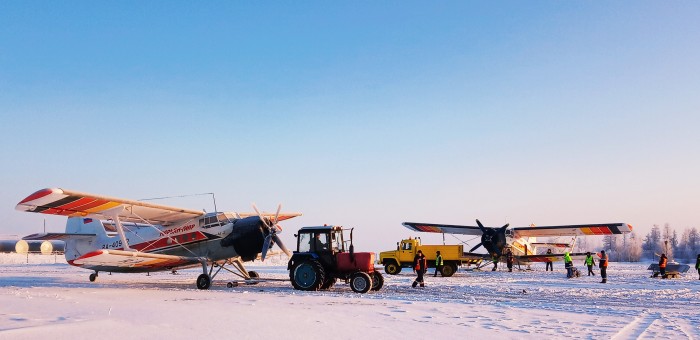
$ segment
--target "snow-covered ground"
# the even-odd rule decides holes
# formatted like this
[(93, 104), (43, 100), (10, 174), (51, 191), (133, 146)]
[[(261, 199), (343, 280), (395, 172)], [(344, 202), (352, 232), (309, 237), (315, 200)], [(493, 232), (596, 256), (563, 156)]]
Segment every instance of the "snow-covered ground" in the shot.
[[(663, 280), (650, 278), (645, 264), (612, 263), (609, 269), (609, 284), (599, 284), (600, 276), (566, 279), (561, 265), (553, 272), (545, 272), (543, 266), (535, 266), (529, 271), (460, 271), (450, 278), (428, 276), (426, 289), (414, 289), (409, 287), (414, 277), (410, 271), (394, 276), (385, 275), (385, 287), (377, 293), (354, 294), (347, 285), (340, 283), (328, 292), (303, 292), (294, 290), (288, 282), (270, 282), (227, 289), (226, 280), (236, 278), (231, 274), (219, 274), (210, 290), (203, 291), (195, 288), (194, 281), (201, 269), (182, 270), (176, 275), (166, 272), (147, 274), (101, 274), (96, 283), (88, 282), (89, 272), (68, 265), (52, 256), (30, 256), (30, 264), (26, 264), (26, 255), (0, 254), (0, 339), (21, 339), (154, 338), (163, 339), (222, 338), (357, 339), (365, 338), (392, 339), (488, 337), (524, 338), (629, 339), (700, 339), (700, 282), (696, 272), (689, 272), (682, 279)], [(248, 266), (266, 278), (288, 278), (284, 258), (273, 258), (272, 264)]]

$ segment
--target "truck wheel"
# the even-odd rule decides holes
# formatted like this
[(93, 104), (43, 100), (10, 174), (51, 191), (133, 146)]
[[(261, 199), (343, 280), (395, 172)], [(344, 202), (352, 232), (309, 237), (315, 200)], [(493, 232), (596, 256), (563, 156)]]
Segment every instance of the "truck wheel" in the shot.
[(372, 280), (369, 274), (364, 272), (356, 272), (351, 275), (350, 281), (350, 285), (352, 290), (357, 293), (365, 293), (369, 291), (372, 287)]
[(450, 263), (449, 264), (445, 264), (442, 268), (441, 273), (443, 277), (451, 277), (456, 271), (456, 267), (454, 264)]
[(400, 273), (402, 268), (395, 262), (390, 262), (386, 264), (384, 268), (385, 272), (386, 273), (390, 275), (396, 275)]
[(319, 290), (324, 282), (325, 277), (323, 268), (319, 262), (311, 260), (313, 261), (306, 261), (294, 267), (290, 272), (290, 279), (294, 288), (298, 290), (313, 291)]
[(376, 291), (380, 290), (384, 284), (384, 280), (382, 275), (379, 271), (375, 270), (372, 275), (372, 285), (371, 290)]

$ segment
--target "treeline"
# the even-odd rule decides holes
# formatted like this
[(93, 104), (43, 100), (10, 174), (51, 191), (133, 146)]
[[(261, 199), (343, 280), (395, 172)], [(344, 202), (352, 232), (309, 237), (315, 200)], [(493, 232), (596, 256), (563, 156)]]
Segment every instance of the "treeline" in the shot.
[(634, 232), (623, 235), (610, 235), (602, 237), (602, 245), (589, 238), (580, 238), (576, 248), (580, 251), (593, 251), (597, 252), (601, 249), (605, 249), (611, 261), (638, 262), (658, 259), (658, 255), (664, 253), (670, 258), (678, 261), (693, 262), (700, 253), (700, 234), (696, 227), (686, 228), (680, 234), (668, 224), (662, 226), (654, 225), (649, 233), (644, 237), (640, 237)]

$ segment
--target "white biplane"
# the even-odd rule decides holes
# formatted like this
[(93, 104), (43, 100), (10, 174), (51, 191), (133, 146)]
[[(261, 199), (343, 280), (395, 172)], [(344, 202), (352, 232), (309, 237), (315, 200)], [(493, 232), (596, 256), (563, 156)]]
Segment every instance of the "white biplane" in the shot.
[[(254, 213), (205, 212), (118, 198), (90, 194), (55, 188), (49, 188), (35, 192), (17, 204), (16, 209), (21, 211), (68, 216), (65, 233), (47, 233), (28, 235), (24, 240), (65, 240), (65, 258), (69, 264), (94, 271), (88, 278), (94, 282), (100, 272), (145, 272), (174, 270), (178, 268), (202, 265), (203, 273), (195, 280), (198, 289), (209, 289), (212, 280), (220, 270), (224, 269), (246, 280), (258, 279), (257, 273), (245, 269), (243, 262), (255, 260), (259, 255), (264, 260), (271, 246), (275, 244), (286, 254), (291, 255), (277, 235), (282, 230), (278, 222), (302, 215), (299, 213), (281, 213), (279, 205), (276, 214), (260, 213), (253, 204)], [(230, 270), (226, 265), (232, 265), (238, 272)]]
[[(486, 227), (477, 219), (477, 226), (452, 225), (428, 223), (404, 222), (402, 225), (409, 229), (419, 232), (425, 232), (481, 236), (481, 241), (468, 252), (476, 257), (480, 256), (471, 252), (483, 246), (489, 254), (482, 257), (499, 259), (505, 252), (507, 248), (511, 250), (516, 263), (526, 265), (536, 262), (561, 261), (564, 255), (563, 250), (569, 251), (571, 256), (581, 257), (587, 255), (583, 253), (576, 253), (572, 252), (578, 236), (614, 235), (630, 233), (632, 229), (631, 225), (624, 223), (612, 223), (579, 225), (515, 227), (509, 229), (509, 223), (499, 228)], [(562, 237), (572, 237), (569, 242), (538, 242), (537, 237), (557, 238)], [(541, 248), (551, 248), (553, 247), (560, 250), (551, 254), (543, 254)]]

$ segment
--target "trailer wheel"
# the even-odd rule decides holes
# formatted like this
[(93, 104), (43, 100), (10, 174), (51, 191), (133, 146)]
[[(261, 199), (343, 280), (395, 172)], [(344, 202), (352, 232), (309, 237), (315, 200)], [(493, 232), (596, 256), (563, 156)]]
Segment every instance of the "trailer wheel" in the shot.
[(384, 279), (382, 275), (379, 271), (375, 270), (372, 274), (372, 285), (371, 290), (376, 291), (380, 290), (382, 287), (384, 283)]
[(457, 269), (455, 264), (451, 263), (446, 263), (442, 268), (441, 273), (443, 277), (449, 277), (453, 276)]
[(293, 268), (290, 272), (290, 279), (294, 288), (298, 290), (313, 291), (319, 290), (324, 282), (325, 277), (324, 269), (318, 261), (311, 260), (303, 262)]
[(350, 285), (352, 290), (357, 293), (365, 293), (369, 291), (372, 287), (372, 279), (368, 273), (362, 272), (356, 272), (351, 275), (350, 281)]
[(392, 261), (387, 263), (386, 262), (384, 269), (385, 273), (389, 274), (390, 275), (396, 275), (400, 273), (402, 268), (396, 262)]

